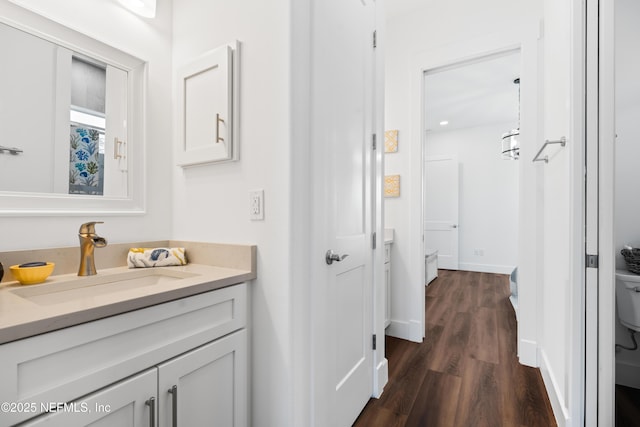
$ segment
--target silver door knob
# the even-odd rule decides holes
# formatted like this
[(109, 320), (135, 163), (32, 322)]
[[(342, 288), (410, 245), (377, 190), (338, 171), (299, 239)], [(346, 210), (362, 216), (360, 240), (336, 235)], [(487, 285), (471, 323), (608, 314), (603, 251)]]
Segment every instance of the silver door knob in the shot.
[(452, 227), (454, 229), (456, 229), (458, 227), (457, 224), (453, 224)]
[(331, 250), (326, 251), (325, 260), (328, 265), (332, 265), (334, 261), (339, 262), (343, 260), (350, 255), (347, 254), (341, 255), (335, 253)]

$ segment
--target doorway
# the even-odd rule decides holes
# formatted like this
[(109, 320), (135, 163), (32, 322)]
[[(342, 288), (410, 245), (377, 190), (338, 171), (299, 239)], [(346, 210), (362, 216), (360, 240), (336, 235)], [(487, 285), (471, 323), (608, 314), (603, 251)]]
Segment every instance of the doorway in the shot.
[[(625, 246), (640, 247), (640, 226), (636, 220), (640, 212), (640, 207), (631, 187), (638, 178), (637, 160), (640, 156), (638, 116), (640, 112), (640, 85), (637, 76), (640, 71), (640, 64), (635, 55), (640, 37), (637, 22), (640, 17), (640, 7), (636, 2), (628, 0), (595, 0), (587, 3), (592, 13), (587, 16), (587, 27), (599, 44), (586, 53), (592, 64), (600, 64), (596, 76), (589, 87), (596, 93), (599, 110), (591, 112), (591, 117), (597, 119), (598, 127), (587, 135), (587, 149), (597, 149), (596, 164), (587, 164), (588, 172), (597, 171), (595, 206), (588, 206), (587, 214), (596, 211), (598, 221), (587, 236), (588, 243), (595, 246), (599, 255), (597, 278), (587, 283), (587, 294), (597, 285), (595, 296), (586, 300), (598, 308), (587, 312), (587, 345), (596, 328), (598, 341), (591, 346), (597, 346), (597, 358), (593, 358), (591, 348), (587, 346), (587, 408), (586, 425), (614, 425), (619, 427), (636, 424), (640, 413), (640, 350), (635, 348), (633, 335), (640, 326), (629, 320), (624, 309), (634, 308), (635, 304), (624, 307), (626, 301), (635, 301), (634, 282), (640, 278), (632, 272), (620, 252)], [(590, 410), (589, 399), (597, 401), (597, 414)]]
[[(635, 293), (627, 291), (628, 286), (634, 289), (636, 281), (640, 285), (640, 276), (636, 272), (630, 271), (625, 261), (621, 255), (621, 251), (625, 246), (640, 247), (640, 225), (637, 220), (640, 210), (640, 204), (637, 198), (632, 196), (635, 187), (633, 183), (640, 179), (637, 163), (640, 158), (640, 127), (637, 122), (640, 115), (640, 63), (635, 54), (638, 50), (640, 37), (640, 29), (637, 24), (640, 19), (640, 3), (629, 0), (614, 0), (615, 84), (615, 165), (614, 242), (616, 275), (615, 292), (618, 299), (617, 309), (614, 315), (616, 348), (615, 355), (615, 394), (616, 426), (621, 427), (637, 423), (640, 416), (640, 351), (634, 343), (640, 336), (637, 332), (640, 327), (640, 322), (630, 321), (627, 310), (640, 310)], [(634, 302), (628, 306), (621, 304), (629, 299)], [(628, 323), (624, 327), (622, 322)]]
[(519, 145), (503, 154), (502, 138), (509, 138), (519, 144), (520, 50), (504, 51), (455, 64), (426, 71), (424, 77), (424, 148), (423, 179), (424, 257), (437, 252), (438, 268), (504, 274), (513, 274), (518, 261), (519, 180)]

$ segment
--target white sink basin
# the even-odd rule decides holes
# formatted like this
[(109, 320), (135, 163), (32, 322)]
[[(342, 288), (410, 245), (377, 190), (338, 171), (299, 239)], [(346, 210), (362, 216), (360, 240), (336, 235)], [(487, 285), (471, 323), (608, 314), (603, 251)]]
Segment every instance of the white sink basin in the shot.
[(134, 289), (146, 287), (197, 276), (197, 274), (182, 271), (166, 269), (139, 269), (113, 274), (82, 277), (70, 277), (66, 279), (60, 279), (50, 283), (45, 283), (38, 285), (29, 285), (9, 291), (20, 297), (40, 305), (52, 305), (80, 299), (92, 299), (98, 296), (109, 295)]

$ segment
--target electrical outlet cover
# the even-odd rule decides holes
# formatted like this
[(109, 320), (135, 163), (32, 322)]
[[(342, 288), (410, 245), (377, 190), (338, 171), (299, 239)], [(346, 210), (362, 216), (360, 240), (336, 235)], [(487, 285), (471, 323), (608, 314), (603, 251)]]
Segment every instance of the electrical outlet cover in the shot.
[(264, 220), (264, 190), (253, 190), (249, 192), (249, 212), (251, 220)]

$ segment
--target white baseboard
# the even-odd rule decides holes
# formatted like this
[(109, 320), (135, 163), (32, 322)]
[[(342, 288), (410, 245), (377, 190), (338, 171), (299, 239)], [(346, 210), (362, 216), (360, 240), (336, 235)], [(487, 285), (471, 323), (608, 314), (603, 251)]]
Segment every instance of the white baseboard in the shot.
[(459, 270), (478, 272), (492, 273), (501, 274), (511, 274), (516, 266), (504, 265), (491, 265), (487, 264), (465, 263), (459, 263)]
[(413, 321), (409, 321), (409, 329), (410, 341), (422, 343), (425, 333), (424, 327), (420, 322), (411, 320)]
[(382, 394), (384, 390), (384, 386), (388, 383), (388, 361), (385, 357), (383, 359), (376, 368), (377, 387), (374, 391), (373, 398), (379, 398)]
[(521, 339), (518, 346), (518, 356), (519, 362), (523, 365), (536, 368), (539, 366), (538, 357), (537, 342), (529, 340)]
[(385, 330), (385, 334), (394, 337), (409, 340), (409, 323), (404, 321), (395, 320), (391, 319), (389, 325)]
[(561, 392), (545, 352), (541, 348), (540, 353), (540, 369), (545, 387), (551, 404), (558, 427), (568, 427), (569, 423), (569, 412), (563, 403), (565, 399)]
[(424, 333), (420, 330), (421, 328), (420, 322), (414, 321), (401, 321), (392, 319), (389, 325), (386, 329), (386, 335), (411, 341), (416, 342), (422, 342), (423, 340)]

